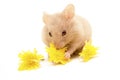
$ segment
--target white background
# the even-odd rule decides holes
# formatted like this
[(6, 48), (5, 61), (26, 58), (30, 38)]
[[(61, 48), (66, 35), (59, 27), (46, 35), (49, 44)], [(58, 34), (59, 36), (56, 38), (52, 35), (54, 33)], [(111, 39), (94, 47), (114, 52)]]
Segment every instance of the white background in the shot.
[[(0, 80), (70, 80), (68, 79), (75, 80), (120, 80), (120, 41), (119, 37), (120, 31), (119, 26), (120, 28), (120, 4), (119, 0), (58, 0), (7, 0), (0, 0)], [(64, 8), (68, 3), (73, 3), (75, 6), (76, 10), (76, 14), (78, 14), (86, 18), (90, 22), (93, 29), (93, 44), (99, 47), (99, 54), (94, 58), (88, 62), (83, 62), (78, 58), (73, 59), (72, 61), (65, 65), (60, 65), (56, 66), (47, 61), (47, 54), (45, 51), (45, 46), (41, 40), (41, 30), (44, 24), (42, 20), (42, 16), (44, 11), (52, 14), (53, 13), (62, 11)], [(41, 62), (41, 68), (31, 71), (17, 71), (19, 59), (18, 58), (18, 53), (22, 50), (33, 50), (33, 48), (37, 48), (39, 52), (45, 56), (45, 61)]]

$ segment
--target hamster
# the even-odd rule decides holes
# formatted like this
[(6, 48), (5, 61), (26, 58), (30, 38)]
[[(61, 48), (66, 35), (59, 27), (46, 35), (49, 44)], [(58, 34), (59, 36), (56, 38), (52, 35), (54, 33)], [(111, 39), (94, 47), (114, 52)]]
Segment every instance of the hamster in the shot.
[(67, 48), (67, 50), (65, 54), (65, 58), (67, 59), (71, 58), (71, 56), (74, 52), (78, 50), (79, 52), (82, 49), (85, 43), (85, 41), (87, 41), (91, 40), (92, 32), (90, 25), (86, 19), (82, 18), (82, 17), (75, 14), (75, 8), (73, 4), (68, 4), (63, 11), (59, 13), (51, 14), (44, 13), (43, 16), (43, 21), (45, 25), (44, 26), (42, 32), (42, 39), (44, 43), (45, 43), (48, 47), (50, 43), (53, 43), (57, 49), (58, 49), (62, 48), (66, 46)]

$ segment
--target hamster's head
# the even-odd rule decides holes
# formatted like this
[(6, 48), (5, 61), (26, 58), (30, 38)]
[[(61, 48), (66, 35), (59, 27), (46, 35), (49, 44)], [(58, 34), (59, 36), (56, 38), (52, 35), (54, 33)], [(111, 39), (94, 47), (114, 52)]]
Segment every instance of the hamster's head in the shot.
[(52, 15), (44, 13), (43, 17), (43, 21), (45, 24), (44, 28), (45, 28), (44, 36), (49, 46), (50, 43), (52, 43), (56, 46), (55, 47), (59, 49), (64, 47), (70, 43), (74, 38), (74, 31), (75, 33), (74, 28), (74, 19), (73, 21), (74, 15), (74, 6), (72, 4), (68, 4), (70, 5), (67, 5), (65, 9), (60, 13), (52, 14)]

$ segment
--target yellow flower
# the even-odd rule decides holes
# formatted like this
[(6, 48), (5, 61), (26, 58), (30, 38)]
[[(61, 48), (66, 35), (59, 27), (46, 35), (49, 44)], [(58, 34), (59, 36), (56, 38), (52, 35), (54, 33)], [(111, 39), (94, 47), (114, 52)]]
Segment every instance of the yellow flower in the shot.
[(46, 50), (48, 54), (49, 58), (49, 62), (50, 61), (54, 63), (55, 63), (59, 64), (57, 63), (61, 64), (65, 64), (71, 59), (66, 59), (64, 53), (65, 55), (65, 51), (68, 49), (65, 47), (61, 49), (57, 50), (53, 44), (51, 42), (50, 47), (47, 47)]
[(89, 60), (94, 57), (97, 53), (98, 48), (97, 48), (94, 46), (93, 46), (91, 42), (86, 42), (84, 47), (81, 53), (79, 53), (80, 57), (84, 58), (83, 59), (84, 62), (85, 60), (85, 62)]
[(40, 67), (40, 60), (44, 59), (44, 57), (42, 55), (38, 54), (36, 49), (35, 48), (33, 52), (29, 51), (22, 51), (22, 52), (18, 54), (18, 56), (20, 59), (20, 64), (18, 70), (21, 70), (19, 71), (24, 70), (29, 70), (36, 69)]

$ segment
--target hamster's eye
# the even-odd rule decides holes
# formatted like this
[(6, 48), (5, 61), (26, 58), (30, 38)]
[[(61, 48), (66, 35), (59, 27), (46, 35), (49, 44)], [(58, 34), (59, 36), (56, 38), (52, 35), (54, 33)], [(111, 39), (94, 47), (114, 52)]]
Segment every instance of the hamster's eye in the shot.
[(51, 31), (50, 33), (49, 31), (49, 36), (52, 37)]
[(62, 32), (62, 36), (66, 35), (66, 31), (65, 30)]

